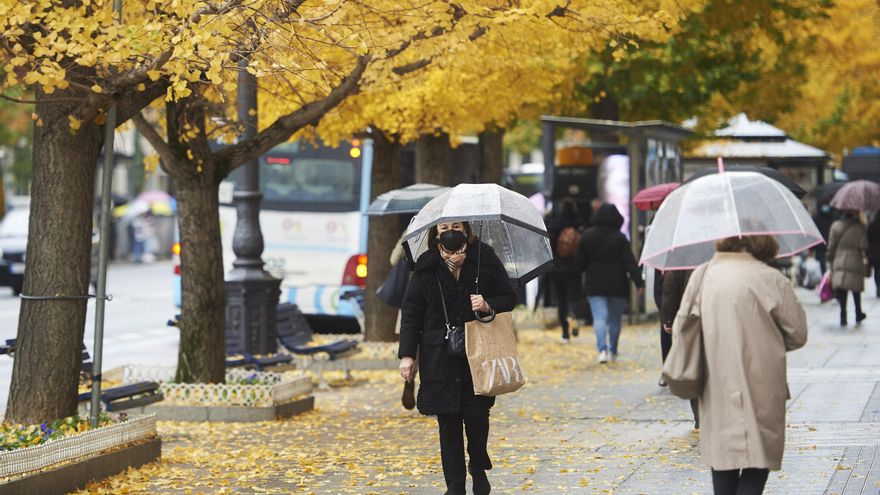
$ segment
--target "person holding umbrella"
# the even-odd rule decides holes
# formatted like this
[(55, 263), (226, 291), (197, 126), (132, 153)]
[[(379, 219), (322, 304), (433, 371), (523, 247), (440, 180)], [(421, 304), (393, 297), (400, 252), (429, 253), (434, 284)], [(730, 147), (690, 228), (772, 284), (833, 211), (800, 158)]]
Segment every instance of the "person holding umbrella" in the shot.
[[(442, 465), (448, 495), (460, 495), (465, 493), (466, 474), (462, 425), (467, 436), (468, 468), (472, 478), (474, 494), (483, 495), (490, 493), (490, 485), (486, 472), (492, 465), (487, 449), (489, 429), (489, 412), (495, 401), (494, 397), (475, 395), (471, 373), (467, 359), (447, 354), (447, 325), (460, 326), (482, 314), (511, 311), (516, 304), (516, 296), (504, 267), (492, 248), (475, 236), (468, 222), (450, 221), (431, 227), (427, 238), (429, 249), (419, 256), (403, 303), (399, 350), (401, 376), (407, 381), (412, 381), (415, 371), (415, 359), (418, 354), (421, 379), (416, 405), (421, 414), (437, 415)], [(476, 284), (479, 275), (479, 292)]]
[(827, 252), (827, 259), (831, 269), (831, 281), (835, 296), (840, 306), (840, 326), (846, 326), (848, 322), (847, 313), (847, 293), (852, 292), (855, 309), (855, 320), (857, 324), (862, 322), (867, 316), (862, 310), (861, 301), (861, 293), (864, 289), (864, 280), (867, 275), (866, 270), (867, 250), (869, 246), (867, 230), (861, 220), (859, 212), (845, 209), (841, 218), (832, 223)]
[(451, 344), (463, 323), (480, 318), (483, 322), (485, 313), (499, 313), (511, 311), (517, 301), (513, 283), (522, 284), (554, 268), (548, 234), (541, 214), (525, 196), (495, 184), (459, 184), (426, 204), (412, 220), (404, 236), (407, 255), (417, 261), (403, 305), (399, 351), (401, 376), (409, 381), (414, 371), (414, 358), (418, 352), (421, 381), (416, 401), (419, 412), (426, 415), (437, 415), (443, 469), (448, 495), (464, 494), (466, 478), (462, 425), (468, 437), (469, 470), (473, 479), (473, 494), (484, 495), (490, 493), (490, 485), (485, 471), (492, 467), (487, 448), (490, 410), (495, 397), (475, 395), (468, 359), (457, 356)]
[(831, 280), (835, 295), (840, 305), (840, 322), (842, 327), (847, 324), (847, 291), (852, 291), (855, 307), (856, 324), (867, 318), (861, 309), (861, 293), (864, 288), (864, 278), (869, 275), (870, 266), (867, 262), (868, 236), (861, 212), (880, 208), (880, 185), (871, 181), (863, 180), (856, 180), (844, 184), (834, 195), (831, 201), (831, 206), (843, 212), (843, 216), (832, 224), (828, 245), (827, 258), (831, 268)]
[[(806, 343), (807, 335), (806, 315), (786, 277), (766, 263), (776, 258), (779, 246), (770, 235), (728, 237), (717, 242), (717, 252), (710, 261), (695, 270), (689, 281), (673, 326), (673, 349), (663, 373), (675, 368), (674, 361), (683, 356), (694, 362), (702, 361), (708, 369), (704, 376), (704, 383), (699, 393), (700, 442), (701, 458), (711, 469), (714, 494), (762, 494), (770, 470), (780, 470), (783, 456), (786, 402), (789, 396), (786, 380), (786, 352), (798, 349)], [(682, 334), (691, 316), (699, 316), (702, 346), (676, 348), (684, 338)], [(676, 376), (669, 376), (670, 388), (675, 384)]]

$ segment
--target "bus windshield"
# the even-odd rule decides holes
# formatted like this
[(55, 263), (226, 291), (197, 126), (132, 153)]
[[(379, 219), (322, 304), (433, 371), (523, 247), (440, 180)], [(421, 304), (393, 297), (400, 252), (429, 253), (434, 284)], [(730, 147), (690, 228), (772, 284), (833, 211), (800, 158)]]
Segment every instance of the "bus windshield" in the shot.
[[(261, 205), (262, 209), (315, 212), (350, 212), (359, 210), (361, 191), (361, 159), (353, 157), (350, 151), (353, 147), (348, 142), (336, 148), (322, 146), (314, 147), (308, 143), (296, 142), (279, 145), (260, 158), (260, 187), (263, 197)], [(238, 179), (238, 169), (221, 189), (221, 204), (232, 204), (232, 186)]]

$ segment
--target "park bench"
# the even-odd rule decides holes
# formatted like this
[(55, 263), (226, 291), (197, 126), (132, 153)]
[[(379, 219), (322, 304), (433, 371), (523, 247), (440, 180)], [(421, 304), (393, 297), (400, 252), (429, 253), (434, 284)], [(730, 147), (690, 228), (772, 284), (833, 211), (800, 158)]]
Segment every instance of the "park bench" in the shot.
[[(319, 345), (312, 345), (313, 332), (303, 314), (295, 304), (284, 303), (277, 306), (277, 336), (282, 346), (292, 354), (306, 357), (308, 361), (305, 368), (310, 368), (317, 363), (317, 371), (319, 382), (319, 388), (330, 388), (323, 376), (324, 367), (327, 361), (335, 361), (339, 360), (343, 362), (346, 378), (350, 378), (349, 358), (361, 351), (356, 340), (344, 339), (327, 344)], [(323, 354), (326, 359), (315, 359), (315, 355)]]
[[(142, 407), (164, 400), (164, 395), (158, 391), (160, 384), (153, 381), (145, 381), (102, 389), (100, 399), (106, 411), (113, 412)], [(93, 364), (88, 353), (83, 345), (81, 375), (83, 382), (90, 383), (92, 379)], [(86, 402), (91, 400), (92, 394), (90, 390), (78, 395), (78, 402)]]
[[(164, 396), (158, 392), (159, 384), (155, 382), (140, 382), (101, 390), (101, 399), (107, 411), (119, 411), (148, 405), (163, 400)], [(81, 383), (90, 383), (94, 367), (84, 343), (82, 346), (80, 376)], [(0, 354), (6, 354), (13, 358), (17, 345), (17, 339), (7, 339), (4, 346), (0, 346)], [(86, 402), (91, 400), (91, 392), (86, 392), (78, 395), (78, 402)]]
[[(266, 371), (273, 367), (289, 364), (293, 359), (292, 355), (281, 353), (264, 356), (258, 356), (249, 353), (238, 343), (226, 340), (226, 355), (225, 364), (226, 368), (237, 368), (241, 367), (255, 369), (259, 371)], [(168, 320), (167, 325), (176, 327), (180, 316), (178, 313), (173, 320)]]

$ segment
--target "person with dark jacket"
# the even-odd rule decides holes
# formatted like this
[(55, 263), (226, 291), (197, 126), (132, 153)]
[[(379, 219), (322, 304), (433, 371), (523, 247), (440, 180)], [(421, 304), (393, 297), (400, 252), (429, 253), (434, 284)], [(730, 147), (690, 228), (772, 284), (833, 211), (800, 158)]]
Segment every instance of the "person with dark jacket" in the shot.
[[(664, 273), (656, 268), (654, 274), (653, 294), (656, 305), (660, 314), (660, 336), (661, 354), (662, 362), (665, 362), (666, 358), (671, 347), (671, 334), (665, 330), (662, 315), (663, 293)], [(658, 385), (662, 387), (668, 386), (661, 375)]]
[[(557, 300), (558, 317), (562, 330), (561, 340), (563, 344), (569, 342), (569, 316), (574, 317), (574, 311), (582, 296), (581, 272), (577, 264), (576, 256), (566, 256), (559, 249), (560, 235), (567, 229), (575, 229), (579, 236), (583, 228), (583, 222), (573, 198), (566, 197), (557, 202), (558, 206), (548, 221), (547, 228), (556, 267), (556, 271), (550, 274)], [(577, 336), (577, 326), (571, 328), (573, 336)]]
[(616, 361), (618, 353), (618, 342), (621, 329), (621, 321), (629, 296), (630, 282), (634, 283), (640, 292), (644, 290), (641, 271), (636, 264), (628, 239), (619, 231), (624, 219), (613, 204), (602, 204), (595, 213), (592, 220), (594, 225), (583, 234), (578, 251), (578, 263), (586, 273), (585, 291), (592, 312), (597, 343), (599, 363), (605, 363), (609, 360)]
[[(517, 299), (505, 269), (492, 248), (473, 235), (469, 224), (465, 222), (451, 222), (432, 227), (428, 237), (429, 249), (417, 260), (402, 308), (399, 352), (401, 376), (407, 381), (412, 380), (415, 369), (415, 357), (419, 358), (420, 385), (416, 402), (420, 414), (437, 416), (442, 465), (448, 495), (465, 495), (466, 474), (462, 425), (467, 436), (468, 468), (473, 481), (473, 494), (487, 495), (491, 488), (485, 471), (493, 468), (487, 449), (489, 426), (489, 410), (494, 404), (494, 397), (476, 396), (467, 359), (447, 354), (447, 323), (443, 307), (444, 299), (450, 325), (459, 326), (476, 319), (475, 312), (486, 313), (512, 311)], [(476, 283), (479, 257), (479, 288)]]
[[(662, 328), (662, 357), (664, 364), (672, 345), (672, 327), (693, 270), (674, 270), (663, 273), (662, 290), (662, 303), (660, 307), (660, 316)], [(698, 400), (693, 398), (690, 402), (695, 424), (694, 428), (699, 430)], [(665, 382), (660, 386), (666, 386)]]
[(872, 268), (876, 291), (876, 296), (880, 298), (880, 211), (874, 213), (873, 218), (869, 224), (867, 229), (868, 239), (868, 259)]

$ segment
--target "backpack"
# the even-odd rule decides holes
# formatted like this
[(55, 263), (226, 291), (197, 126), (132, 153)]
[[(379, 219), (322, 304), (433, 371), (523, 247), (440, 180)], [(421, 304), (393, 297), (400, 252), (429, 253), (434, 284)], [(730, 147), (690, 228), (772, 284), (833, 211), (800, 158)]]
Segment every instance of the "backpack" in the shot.
[(556, 253), (559, 258), (574, 258), (576, 254), (581, 238), (581, 232), (574, 227), (567, 227), (562, 230), (557, 239), (556, 249)]

